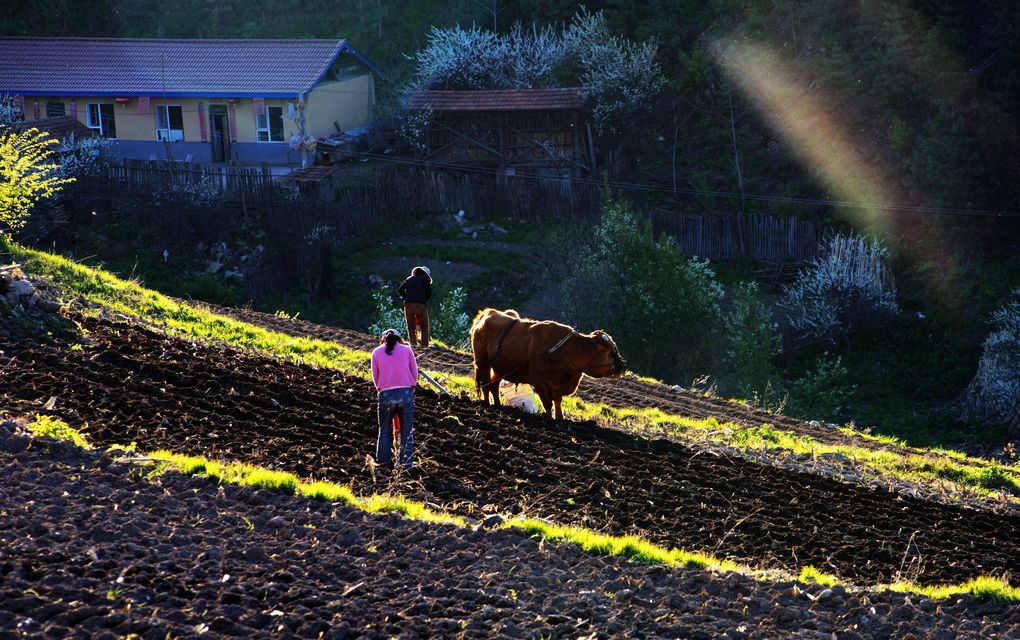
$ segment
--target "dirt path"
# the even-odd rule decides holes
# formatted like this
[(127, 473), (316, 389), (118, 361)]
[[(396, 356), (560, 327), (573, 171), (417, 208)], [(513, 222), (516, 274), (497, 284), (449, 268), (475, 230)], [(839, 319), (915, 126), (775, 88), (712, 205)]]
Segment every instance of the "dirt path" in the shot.
[(788, 584), (761, 583), (736, 575), (722, 577), (695, 570), (672, 570), (583, 554), (572, 546), (541, 544), (514, 531), (490, 532), (408, 521), (392, 515), (370, 515), (349, 508), (169, 474), (146, 480), (146, 471), (115, 463), (110, 454), (84, 454), (64, 446), (20, 441), (0, 430), (0, 636), (21, 638), (226, 637), (267, 638), (444, 638), (580, 638), (644, 637), (648, 638), (901, 637), (1018, 637), (1020, 617), (1016, 609), (962, 598), (943, 603), (893, 594), (849, 594), (837, 589), (821, 598), (822, 587), (812, 586), (794, 598)]
[[(982, 574), (1020, 573), (1020, 518), (930, 502), (711, 454), (666, 441), (649, 441), (587, 423), (554, 424), (544, 418), (420, 392), (416, 404), (416, 438), (425, 476), (420, 483), (399, 487), (404, 493), (474, 518), (488, 511), (523, 513), (619, 534), (638, 533), (665, 545), (708, 551), (757, 565), (796, 568), (807, 564), (861, 583), (890, 582), (901, 568), (917, 562), (920, 582), (954, 582)], [(365, 468), (365, 455), (375, 448), (374, 391), (368, 383), (333, 372), (168, 337), (145, 328), (81, 318), (92, 345), (76, 351), (57, 341), (5, 335), (6, 321), (0, 320), (0, 339), (8, 340), (0, 380), (7, 411), (52, 413), (83, 429), (100, 445), (136, 442), (143, 451), (158, 448), (244, 461), (350, 484), (358, 491), (376, 491)], [(53, 410), (42, 409), (51, 397), (56, 398)]]

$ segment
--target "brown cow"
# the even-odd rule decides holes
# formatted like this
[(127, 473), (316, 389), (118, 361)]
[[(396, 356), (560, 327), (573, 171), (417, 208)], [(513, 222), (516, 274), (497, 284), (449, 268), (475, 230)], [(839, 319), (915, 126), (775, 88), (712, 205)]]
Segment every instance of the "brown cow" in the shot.
[(487, 405), (491, 395), (494, 404), (499, 405), (498, 382), (503, 379), (515, 384), (526, 383), (533, 387), (551, 418), (563, 419), (561, 404), (563, 396), (574, 394), (583, 374), (597, 378), (623, 375), (626, 365), (611, 337), (600, 330), (585, 335), (568, 326), (552, 321), (539, 321), (523, 318), (514, 310), (501, 311), (489, 308), (479, 312), (473, 321), (471, 333), (476, 391)]

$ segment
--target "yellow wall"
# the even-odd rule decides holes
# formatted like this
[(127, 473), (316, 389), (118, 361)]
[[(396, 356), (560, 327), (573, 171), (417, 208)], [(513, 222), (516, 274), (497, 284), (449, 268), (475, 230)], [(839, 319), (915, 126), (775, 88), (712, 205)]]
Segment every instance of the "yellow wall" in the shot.
[[(225, 98), (151, 98), (148, 113), (138, 113), (139, 98), (132, 98), (127, 104), (117, 104), (112, 98), (26, 97), (24, 107), (26, 119), (34, 120), (34, 102), (39, 101), (40, 118), (46, 118), (46, 102), (64, 102), (66, 115), (71, 115), (70, 102), (77, 103), (77, 120), (87, 123), (87, 103), (114, 104), (117, 139), (123, 140), (157, 141), (155, 106), (169, 105), (182, 107), (184, 123), (184, 142), (202, 142), (199, 120), (198, 102), (203, 103), (206, 122), (206, 140), (210, 130), (208, 119), (209, 106), (213, 104), (226, 104), (236, 124), (236, 142), (256, 142), (256, 122), (253, 98), (241, 98), (232, 103)], [(306, 98), (306, 130), (317, 137), (335, 133), (334, 120), (344, 129), (370, 124), (374, 99), (374, 81), (370, 73), (341, 81), (323, 82), (316, 86)], [(276, 144), (287, 144), (291, 136), (298, 132), (298, 124), (288, 118), (288, 104), (293, 103), (297, 106), (297, 100), (265, 99), (265, 106), (279, 106), (283, 108), (284, 140)]]
[[(236, 118), (237, 142), (256, 142), (256, 121), (254, 103), (254, 99), (239, 99), (233, 105), (233, 111), (232, 116)], [(298, 132), (298, 128), (295, 122), (288, 119), (288, 104), (296, 101), (281, 99), (264, 99), (265, 107), (282, 107), (283, 113), (284, 137), (282, 142), (275, 142), (275, 144), (285, 144), (289, 142), (291, 136)]]
[[(148, 113), (139, 113), (139, 100), (133, 97), (127, 104), (118, 104), (112, 98), (54, 97), (38, 98), (40, 105), (40, 118), (46, 118), (46, 102), (64, 102), (65, 114), (70, 115), (72, 102), (77, 103), (77, 120), (87, 125), (87, 103), (114, 104), (114, 116), (117, 138), (124, 140), (157, 141), (155, 106), (181, 106), (184, 123), (184, 140), (191, 142), (201, 141), (198, 108), (200, 100), (191, 98), (151, 98)], [(34, 97), (27, 97), (25, 101), (25, 111), (26, 119), (34, 119)]]
[(306, 113), (307, 131), (317, 137), (336, 133), (334, 121), (344, 130), (368, 125), (371, 121), (374, 102), (374, 78), (370, 73), (340, 81), (321, 83), (314, 88), (306, 99)]

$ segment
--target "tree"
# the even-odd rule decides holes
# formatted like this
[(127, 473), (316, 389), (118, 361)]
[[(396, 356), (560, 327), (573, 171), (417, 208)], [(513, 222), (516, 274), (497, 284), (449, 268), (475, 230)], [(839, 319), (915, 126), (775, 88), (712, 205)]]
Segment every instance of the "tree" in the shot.
[(41, 199), (49, 197), (59, 191), (63, 185), (73, 182), (73, 178), (63, 177), (59, 171), (59, 165), (53, 161), (50, 148), (58, 142), (45, 133), (33, 128), (20, 132), (0, 125), (0, 234), (9, 234), (24, 226), (34, 205)]
[(739, 284), (735, 289), (730, 310), (724, 317), (727, 336), (726, 362), (735, 388), (743, 398), (755, 399), (759, 404), (768, 403), (767, 395), (779, 379), (775, 364), (775, 357), (783, 350), (777, 324), (773, 320), (771, 311), (761, 299), (757, 282), (750, 281)]
[(410, 89), (416, 90), (439, 86), (454, 89), (496, 89), (553, 87), (579, 84), (592, 101), (593, 122), (600, 131), (622, 117), (636, 112), (645, 107), (651, 97), (660, 90), (664, 82), (656, 56), (658, 48), (655, 39), (638, 42), (610, 33), (602, 12), (590, 13), (583, 9), (574, 15), (569, 24), (560, 30), (549, 27), (525, 29), (518, 21), (504, 34), (473, 27), (431, 28), (428, 46), (414, 54), (417, 71)]
[(603, 328), (613, 336), (622, 353), (635, 371), (676, 382), (689, 382), (694, 378), (716, 370), (723, 351), (723, 328), (720, 308), (723, 292), (705, 261), (683, 257), (673, 238), (652, 239), (648, 226), (643, 226), (622, 202), (610, 202), (606, 207), (592, 245), (583, 248), (572, 272), (564, 282), (563, 291), (568, 311), (576, 322), (586, 329)]

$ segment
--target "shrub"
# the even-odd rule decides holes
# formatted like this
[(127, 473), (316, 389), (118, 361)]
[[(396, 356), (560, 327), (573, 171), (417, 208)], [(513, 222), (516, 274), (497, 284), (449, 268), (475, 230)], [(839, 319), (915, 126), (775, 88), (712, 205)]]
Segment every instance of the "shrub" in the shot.
[(58, 154), (61, 174), (65, 177), (74, 178), (90, 175), (96, 170), (100, 158), (112, 145), (112, 141), (106, 138), (95, 136), (97, 137), (76, 138), (73, 131), (64, 142)]
[(183, 180), (171, 182), (166, 188), (153, 193), (153, 202), (158, 206), (165, 204), (176, 206), (184, 205), (196, 208), (206, 208), (222, 200), (221, 186), (217, 179), (211, 176), (203, 175), (196, 181)]
[(753, 398), (759, 402), (768, 401), (766, 397), (772, 388), (772, 381), (778, 379), (774, 359), (782, 350), (781, 341), (777, 331), (777, 326), (767, 305), (760, 301), (757, 283), (752, 281), (742, 283), (736, 288), (732, 310), (723, 317), (728, 343), (726, 354), (727, 367), (733, 376), (736, 388), (744, 398)]
[(829, 419), (837, 417), (855, 390), (855, 386), (849, 383), (848, 371), (839, 356), (833, 357), (826, 352), (816, 360), (814, 369), (808, 372), (803, 376), (795, 379), (788, 384), (789, 398), (786, 405), (787, 414), (806, 419), (811, 418)]
[(568, 313), (580, 326), (588, 329), (601, 328), (610, 333), (633, 369), (652, 376), (685, 383), (706, 372), (714, 370), (724, 345), (720, 306), (723, 293), (706, 261), (685, 258), (671, 238), (651, 239), (648, 226), (642, 226), (624, 203), (610, 201), (606, 206), (592, 244), (582, 248), (577, 261), (563, 285), (563, 293)]
[(837, 234), (821, 244), (819, 257), (804, 270), (793, 284), (785, 288), (780, 305), (785, 311), (792, 327), (808, 336), (834, 338), (847, 335), (862, 318), (898, 314), (895, 281), (887, 262), (888, 252), (878, 241), (851, 233), (847, 235)]
[(975, 376), (964, 393), (962, 404), (964, 416), (994, 420), (1005, 424), (1015, 430), (1020, 431), (1020, 415), (1017, 410), (1020, 405), (1020, 289), (1015, 289), (1011, 300), (992, 314), (991, 321), (993, 329), (983, 344), (983, 353)]
[(29, 430), (35, 437), (48, 438), (69, 442), (81, 448), (88, 449), (90, 446), (85, 436), (61, 419), (39, 414), (29, 426)]
[(378, 336), (388, 328), (399, 329), (403, 334), (406, 324), (404, 314), (402, 309), (396, 306), (392, 289), (386, 285), (382, 285), (371, 294), (375, 314), (375, 318), (368, 328), (371, 334)]
[(0, 125), (10, 125), (22, 122), (24, 118), (23, 110), (16, 104), (13, 97), (7, 94), (0, 94)]
[(441, 297), (435, 314), (430, 314), (430, 334), (449, 345), (464, 349), (469, 345), (469, 334), (471, 323), (471, 319), (465, 311), (466, 299), (466, 293), (462, 287), (454, 287), (446, 295)]
[[(462, 287), (456, 287), (444, 293), (439, 291), (429, 306), (429, 318), (430, 336), (454, 347), (465, 348), (469, 342), (470, 319), (465, 311), (466, 293)], [(380, 335), (386, 328), (395, 328), (405, 333), (406, 323), (403, 309), (397, 305), (392, 289), (384, 285), (375, 290), (371, 295), (376, 317), (369, 327), (369, 331), (375, 335)]]
[(57, 140), (34, 128), (19, 132), (0, 126), (0, 234), (12, 232), (24, 226), (34, 205), (41, 199), (49, 197), (56, 193), (66, 184), (72, 182), (74, 178), (62, 177), (59, 172), (59, 166), (53, 162), (50, 147), (57, 144)]

